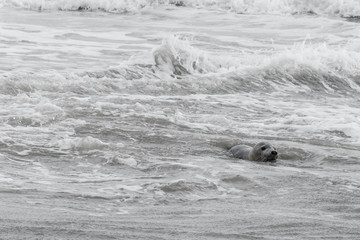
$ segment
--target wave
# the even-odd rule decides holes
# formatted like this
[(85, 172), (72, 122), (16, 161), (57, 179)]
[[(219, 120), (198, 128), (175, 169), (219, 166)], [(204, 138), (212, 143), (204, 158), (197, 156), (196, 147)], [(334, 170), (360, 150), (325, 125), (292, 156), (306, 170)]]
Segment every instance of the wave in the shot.
[(261, 0), (204, 0), (191, 1), (189, 0), (185, 5), (189, 4), (190, 5), (211, 6), (217, 8), (227, 9), (234, 12), (244, 14), (307, 14), (330, 15), (338, 15), (346, 17), (360, 16), (360, 2), (356, 0), (349, 0), (345, 1), (341, 0), (269, 0), (265, 1)]
[(263, 1), (265, 0), (1, 0), (0, 5), (16, 7), (34, 10), (50, 10), (73, 11), (101, 11), (113, 13), (121, 13), (138, 12), (142, 9), (149, 7), (166, 6), (171, 5), (181, 7), (191, 7), (212, 9), (228, 11), (243, 14), (306, 14), (333, 15), (345, 17), (360, 17), (360, 2), (357, 0), (272, 0)]
[[(258, 89), (260, 84), (269, 90), (280, 85), (283, 90), (287, 87), (307, 92), (312, 90), (319, 91), (323, 91), (331, 93), (351, 91), (360, 92), (360, 83), (359, 79), (360, 73), (360, 54), (351, 47), (347, 48), (330, 46), (326, 44), (308, 44), (304, 42), (300, 44), (296, 44), (289, 48), (278, 52), (272, 51), (245, 52), (237, 56), (222, 56), (209, 53), (192, 46), (187, 38), (184, 40), (180, 37), (171, 37), (163, 41), (162, 45), (153, 51), (153, 55), (155, 64), (161, 71), (165, 71), (174, 77), (185, 75), (195, 75), (198, 77), (202, 77), (206, 80), (211, 79), (209, 86), (225, 92), (233, 90), (237, 91), (241, 90), (245, 91)], [(218, 86), (222, 82), (227, 83), (222, 86)], [(222, 79), (216, 85), (217, 79)], [(192, 85), (197, 81), (193, 79)]]
[(141, 93), (150, 94), (190, 94), (194, 93), (215, 94), (222, 94), (238, 92), (250, 92), (257, 91), (272, 92), (276, 91), (310, 93), (314, 91), (332, 94), (360, 93), (360, 55), (357, 51), (356, 46), (332, 46), (325, 44), (313, 44), (304, 42), (282, 50), (254, 51), (244, 51), (235, 56), (223, 55), (198, 48), (191, 40), (178, 36), (170, 36), (151, 52), (146, 52), (142, 59), (132, 59), (118, 66), (95, 72), (87, 72), (79, 74), (63, 74), (58, 72), (40, 73), (14, 73), (0, 76), (0, 93), (8, 95), (17, 95), (23, 93), (33, 93), (38, 91), (74, 93), (82, 95), (118, 93), (135, 94)]
[(69, 139), (54, 140), (48, 144), (52, 147), (57, 147), (62, 150), (73, 150), (81, 152), (87, 152), (87, 151), (103, 149), (109, 145), (105, 143), (98, 139), (94, 138), (90, 136), (88, 136), (84, 138), (75, 137), (77, 138)]
[(112, 13), (122, 13), (137, 12), (141, 9), (145, 7), (154, 5), (156, 1), (148, 0), (84, 0), (2, 0), (2, 4), (3, 6), (23, 8), (26, 9), (39, 11), (48, 10), (71, 11), (102, 11)]
[(216, 72), (224, 65), (219, 61), (222, 59), (213, 58), (206, 52), (191, 46), (189, 39), (183, 38), (180, 36), (175, 35), (164, 39), (160, 47), (154, 49), (153, 54), (155, 65), (162, 69), (164, 71), (172, 72), (175, 75), (183, 75), (197, 73), (203, 73)]
[(278, 84), (283, 87), (288, 86), (302, 86), (304, 91), (312, 90), (319, 91), (324, 91), (330, 93), (353, 91), (360, 92), (360, 83), (359, 79), (360, 73), (359, 69), (360, 61), (360, 53), (344, 48), (331, 47), (326, 44), (308, 44), (304, 43), (295, 45), (287, 50), (265, 57), (263, 61), (256, 67), (247, 69), (245, 75), (249, 77)]

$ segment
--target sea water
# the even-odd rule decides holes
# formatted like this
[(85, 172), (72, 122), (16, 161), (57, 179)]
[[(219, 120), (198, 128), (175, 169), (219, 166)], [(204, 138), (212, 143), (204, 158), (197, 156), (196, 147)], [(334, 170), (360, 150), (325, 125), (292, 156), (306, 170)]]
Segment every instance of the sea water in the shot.
[[(360, 0), (335, 1), (257, 0), (138, 1), (92, 0), (75, 1), (65, 0), (1, 0), (0, 13), (0, 238), (6, 239), (360, 239), (360, 58)], [(277, 147), (279, 158), (276, 163), (259, 163), (236, 159), (228, 155), (227, 148), (235, 144), (253, 145), (265, 140)]]

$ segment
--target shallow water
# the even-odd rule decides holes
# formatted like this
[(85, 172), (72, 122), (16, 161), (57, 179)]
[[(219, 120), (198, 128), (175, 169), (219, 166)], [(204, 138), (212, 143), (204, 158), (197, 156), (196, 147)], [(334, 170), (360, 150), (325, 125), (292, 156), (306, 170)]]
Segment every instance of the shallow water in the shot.
[[(245, 10), (242, 5), (218, 1), (214, 4), (204, 1), (180, 7), (164, 2), (146, 5), (127, 3), (126, 10), (112, 1), (89, 2), (88, 11), (57, 11), (79, 9), (79, 5), (70, 6), (64, 1), (19, 1), (3, 1), (0, 11), (0, 129), (0, 151), (1, 238), (112, 239), (359, 239), (360, 215), (360, 134), (359, 25), (340, 16), (356, 16), (356, 0), (351, 10), (342, 4), (339, 11), (331, 10), (326, 0), (318, 4), (307, 1), (314, 14), (294, 14), (302, 11), (302, 5), (293, 5), (276, 12), (271, 4), (261, 11), (255, 0)], [(264, 139), (276, 146), (280, 155), (277, 163), (256, 163), (231, 158), (226, 149), (236, 143), (253, 145)]]

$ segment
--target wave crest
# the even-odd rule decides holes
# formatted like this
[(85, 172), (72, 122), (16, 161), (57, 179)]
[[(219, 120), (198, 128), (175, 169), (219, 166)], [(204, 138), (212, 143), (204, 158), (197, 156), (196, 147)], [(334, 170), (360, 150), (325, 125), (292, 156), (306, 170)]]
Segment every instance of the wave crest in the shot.
[(259, 73), (265, 78), (273, 79), (278, 82), (285, 81), (285, 82), (308, 87), (313, 90), (323, 90), (327, 92), (346, 91), (353, 90), (360, 91), (360, 85), (356, 77), (360, 75), (359, 67), (360, 65), (360, 55), (355, 52), (343, 48), (341, 49), (334, 49), (325, 44), (315, 45), (307, 45), (303, 43), (285, 51), (269, 57), (259, 66)]
[(153, 5), (157, 1), (151, 0), (112, 0), (3, 0), (3, 5), (12, 7), (16, 7), (39, 11), (46, 10), (72, 11), (102, 11), (112, 13), (120, 13), (137, 12), (141, 9), (147, 6)]
[(167, 5), (181, 6), (212, 9), (229, 11), (242, 14), (306, 14), (333, 15), (345, 17), (360, 17), (360, 2), (356, 0), (269, 0), (265, 1), (261, 0), (1, 0), (0, 5), (24, 8), (34, 10), (50, 10), (73, 11), (101, 11), (113, 13), (120, 13), (137, 12), (142, 9), (148, 7)]
[[(153, 50), (153, 60), (147, 58), (147, 64), (138, 65), (132, 61), (127, 66), (123, 64), (115, 69), (106, 71), (102, 74), (90, 74), (89, 77), (99, 77), (123, 79), (120, 86), (126, 86), (127, 91), (140, 89), (144, 91), (159, 94), (163, 92), (200, 93), (224, 93), (261, 91), (270, 92), (278, 91), (283, 92), (296, 92), (309, 93), (313, 91), (318, 91), (333, 94), (339, 93), (360, 92), (360, 54), (350, 46), (344, 47), (337, 47), (324, 44), (312, 44), (304, 42), (282, 50), (257, 51), (243, 52), (233, 56), (215, 54), (196, 47), (196, 42), (183, 39), (179, 36), (173, 36), (165, 39), (161, 45)], [(178, 81), (172, 81), (175, 77)], [(151, 84), (147, 84), (150, 78)]]
[(210, 60), (206, 53), (190, 45), (189, 41), (181, 39), (179, 36), (173, 36), (164, 40), (161, 46), (155, 49), (153, 53), (155, 64), (157, 66), (161, 69), (166, 71), (171, 72), (175, 75), (183, 75), (196, 73), (200, 73), (215, 72), (220, 66)]

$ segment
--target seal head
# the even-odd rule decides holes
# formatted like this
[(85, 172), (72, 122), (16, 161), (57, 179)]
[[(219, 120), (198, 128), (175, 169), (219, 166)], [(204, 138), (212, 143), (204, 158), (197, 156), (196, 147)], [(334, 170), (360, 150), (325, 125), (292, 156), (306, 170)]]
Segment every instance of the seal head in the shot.
[(272, 162), (276, 161), (277, 157), (278, 157), (278, 153), (275, 147), (273, 147), (270, 143), (266, 142), (261, 142), (257, 144), (256, 144), (250, 152), (249, 155), (249, 160), (257, 161), (268, 162), (268, 161)]

